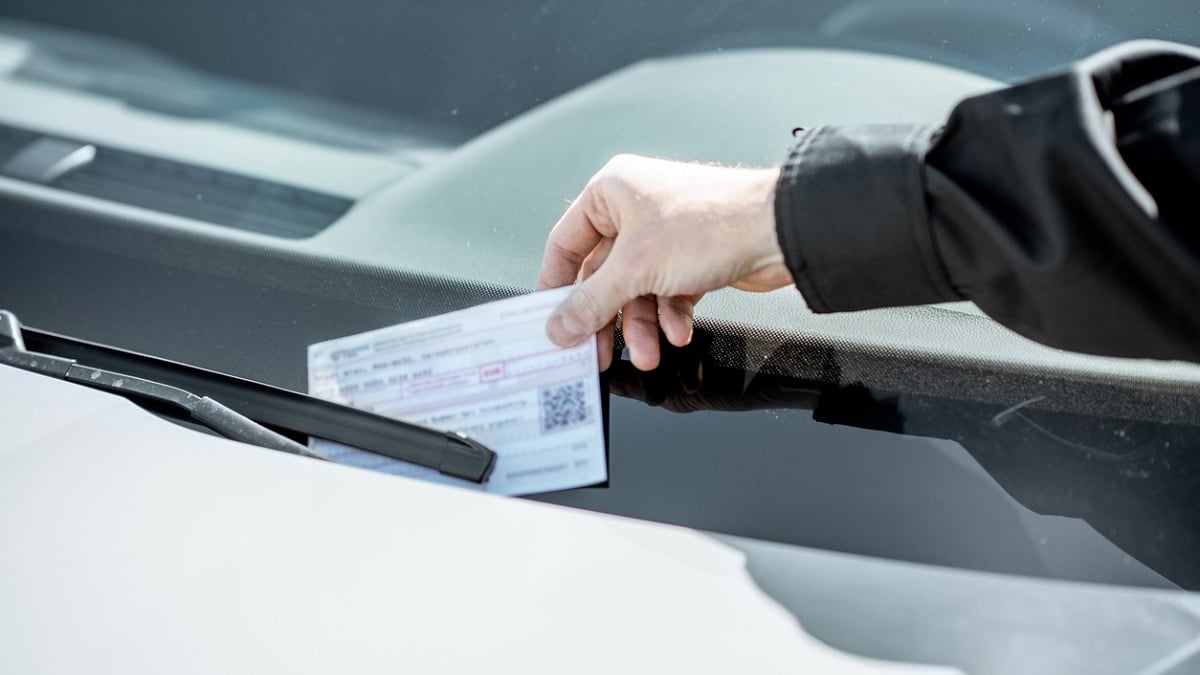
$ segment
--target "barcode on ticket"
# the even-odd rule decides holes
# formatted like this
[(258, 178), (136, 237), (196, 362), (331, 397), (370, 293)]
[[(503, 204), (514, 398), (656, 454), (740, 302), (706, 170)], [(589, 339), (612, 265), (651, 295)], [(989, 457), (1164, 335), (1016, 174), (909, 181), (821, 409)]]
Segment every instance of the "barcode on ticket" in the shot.
[(580, 380), (569, 384), (547, 387), (540, 390), (542, 432), (548, 432), (573, 428), (589, 421), (589, 411), (584, 380)]

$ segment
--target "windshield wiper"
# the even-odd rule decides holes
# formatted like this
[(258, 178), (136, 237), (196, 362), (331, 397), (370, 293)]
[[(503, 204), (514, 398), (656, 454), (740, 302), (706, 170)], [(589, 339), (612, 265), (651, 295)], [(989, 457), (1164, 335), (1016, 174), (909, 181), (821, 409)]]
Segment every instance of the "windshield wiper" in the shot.
[(487, 479), (495, 463), (495, 453), (476, 441), (458, 433), (446, 432), (394, 419), (265, 384), (162, 359), (21, 326), (14, 314), (0, 309), (0, 363), (187, 412), (191, 420), (235, 440), (314, 458), (325, 458), (287, 436), (321, 438), (434, 469), (448, 475), (480, 483)]

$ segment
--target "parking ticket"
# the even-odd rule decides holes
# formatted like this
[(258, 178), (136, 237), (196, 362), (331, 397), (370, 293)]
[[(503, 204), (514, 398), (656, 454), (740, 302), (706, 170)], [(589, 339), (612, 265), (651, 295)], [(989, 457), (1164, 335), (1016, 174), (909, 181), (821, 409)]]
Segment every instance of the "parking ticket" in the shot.
[(546, 320), (571, 289), (560, 288), (507, 299), (437, 316), (311, 345), (308, 351), (309, 392), (313, 395), (437, 429), (462, 432), (489, 446), (498, 456), (490, 479), (482, 485), (443, 475), (438, 471), (323, 440), (313, 440), (312, 447), (335, 462), (506, 495), (521, 495), (591, 485), (605, 481), (607, 476), (596, 345), (594, 338), (567, 350), (553, 345), (545, 334)]

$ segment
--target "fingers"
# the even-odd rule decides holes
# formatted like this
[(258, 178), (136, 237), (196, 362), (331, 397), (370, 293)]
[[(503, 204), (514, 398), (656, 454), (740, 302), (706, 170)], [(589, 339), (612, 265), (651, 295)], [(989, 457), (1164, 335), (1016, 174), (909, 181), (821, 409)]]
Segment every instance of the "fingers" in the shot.
[[(599, 364), (599, 370), (603, 372), (609, 368), (612, 363), (615, 326), (615, 320), (612, 320), (597, 334), (597, 345)], [(600, 267), (607, 259), (615, 239), (605, 237), (584, 262), (580, 274), (580, 281), (585, 281), (593, 276)]]
[(600, 267), (591, 277), (579, 284), (551, 315), (547, 325), (547, 336), (559, 347), (574, 346), (599, 331), (615, 319), (618, 311), (628, 298), (637, 296), (625, 290), (626, 277), (611, 264)]
[(579, 282), (585, 281), (595, 274), (605, 262), (608, 258), (612, 250), (615, 240), (611, 238), (604, 238), (593, 250), (583, 262), (579, 274)]
[(671, 344), (677, 347), (684, 347), (691, 342), (693, 327), (693, 315), (695, 299), (691, 296), (658, 297), (657, 303), (658, 317), (664, 333)]
[(602, 210), (596, 208), (600, 201), (596, 193), (597, 189), (589, 185), (571, 205), (552, 229), (545, 246), (542, 264), (536, 285), (539, 290), (567, 285), (575, 282), (580, 272), (582, 264), (605, 237), (604, 229), (608, 229), (608, 221)]
[(621, 294), (620, 276), (609, 270), (607, 274), (600, 274), (613, 248), (616, 233), (596, 183), (592, 182), (568, 209), (549, 235), (537, 284), (539, 289), (561, 286), (580, 281), (580, 286), (560, 306), (551, 317), (547, 326), (547, 334), (554, 343), (564, 347), (576, 344), (593, 333), (597, 334), (597, 344), (600, 369), (605, 370), (611, 365), (616, 313), (626, 299)]
[(615, 321), (612, 321), (603, 328), (597, 335), (598, 366), (601, 372), (606, 371), (611, 365), (613, 357), (614, 345), (614, 341)]
[(646, 295), (637, 297), (625, 304), (622, 311), (622, 330), (625, 343), (629, 350), (632, 363), (640, 370), (646, 371), (656, 368), (660, 359), (658, 309), (655, 297)]

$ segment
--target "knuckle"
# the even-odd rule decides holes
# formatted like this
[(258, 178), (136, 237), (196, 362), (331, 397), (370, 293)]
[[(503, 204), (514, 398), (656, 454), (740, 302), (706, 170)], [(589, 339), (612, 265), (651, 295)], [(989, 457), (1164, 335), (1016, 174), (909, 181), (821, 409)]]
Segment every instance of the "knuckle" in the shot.
[(692, 310), (692, 305), (685, 296), (672, 296), (661, 300), (660, 305), (661, 310), (670, 311), (682, 315), (690, 314)]
[(623, 323), (627, 326), (637, 326), (648, 332), (657, 332), (658, 322), (656, 317), (649, 315), (637, 313), (627, 313), (623, 315)]
[(625, 186), (625, 179), (623, 174), (618, 171), (610, 169), (606, 166), (605, 170), (598, 174), (588, 186), (594, 201), (601, 201), (602, 196), (608, 194), (612, 194)]
[(552, 257), (568, 261), (569, 263), (577, 266), (583, 262), (583, 255), (567, 246), (560, 243), (552, 236), (547, 242), (545, 254), (545, 257)]
[(582, 268), (582, 273), (589, 277), (597, 272), (604, 262), (593, 256), (587, 259)]
[(602, 173), (594, 176), (585, 187), (573, 206), (590, 225), (594, 229), (606, 236), (612, 236), (615, 232), (613, 226), (613, 214), (610, 213), (605, 195), (613, 190), (612, 178), (606, 174)]
[(609, 189), (627, 187), (633, 185), (633, 176), (636, 171), (636, 166), (641, 159), (638, 155), (624, 153), (612, 156), (597, 175), (597, 182), (604, 188)]
[(575, 300), (573, 304), (576, 311), (576, 316), (581, 319), (589, 326), (601, 326), (607, 323), (608, 317), (605, 317), (602, 306), (592, 289), (585, 285), (578, 288), (574, 295)]
[(629, 153), (618, 153), (609, 159), (605, 166), (605, 169), (612, 170), (619, 170), (629, 164), (636, 159), (636, 155)]

